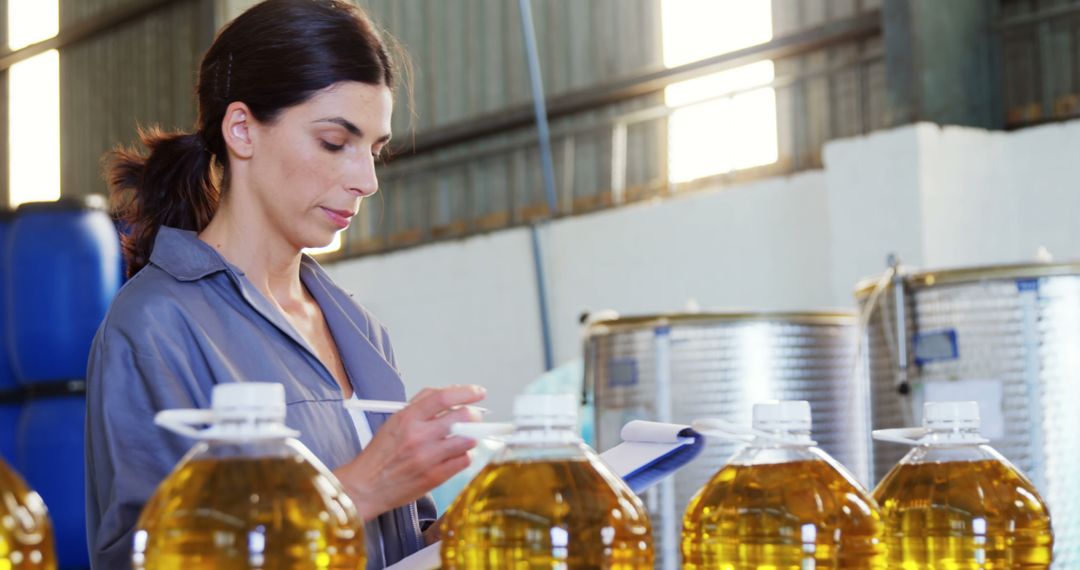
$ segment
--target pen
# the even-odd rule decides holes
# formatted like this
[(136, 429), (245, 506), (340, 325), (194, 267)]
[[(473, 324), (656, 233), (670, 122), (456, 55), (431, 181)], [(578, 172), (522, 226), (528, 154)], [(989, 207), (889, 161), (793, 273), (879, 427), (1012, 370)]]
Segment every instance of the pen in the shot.
[[(357, 399), (355, 400), (345, 400), (344, 404), (346, 408), (359, 411), (386, 413), (395, 413), (405, 408), (409, 404), (406, 402), (375, 400)], [(485, 414), (490, 411), (482, 407), (469, 405), (464, 407)]]

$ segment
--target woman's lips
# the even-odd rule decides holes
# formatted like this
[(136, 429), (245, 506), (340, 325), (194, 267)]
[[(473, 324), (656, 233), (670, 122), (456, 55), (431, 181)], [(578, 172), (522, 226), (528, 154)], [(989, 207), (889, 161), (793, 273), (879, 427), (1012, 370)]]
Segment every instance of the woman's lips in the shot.
[(329, 219), (333, 223), (341, 229), (346, 229), (350, 224), (355, 212), (344, 210), (338, 210), (325, 207), (320, 207)]

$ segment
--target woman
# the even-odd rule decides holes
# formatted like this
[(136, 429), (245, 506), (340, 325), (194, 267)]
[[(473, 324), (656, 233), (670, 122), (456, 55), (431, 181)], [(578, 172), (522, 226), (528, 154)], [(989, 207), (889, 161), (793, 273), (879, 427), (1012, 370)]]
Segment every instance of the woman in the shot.
[(395, 70), (377, 31), (360, 10), (337, 0), (269, 0), (248, 10), (220, 33), (201, 62), (196, 133), (143, 133), (148, 156), (118, 150), (109, 157), (108, 175), (118, 212), (131, 230), (124, 244), (131, 279), (117, 296), (94, 341), (88, 369), (87, 470), (89, 546), (95, 569), (129, 568), (132, 530), (143, 504), (193, 443), (154, 427), (153, 414), (168, 408), (208, 407), (213, 384), (249, 380), (282, 382), (288, 398), (288, 423), (303, 433), (302, 441), (338, 476), (367, 523), (370, 568), (393, 563), (430, 542), (434, 508), (426, 493), (468, 465), (469, 440), (448, 436), (451, 423), (476, 419), (462, 406), (484, 398), (479, 386), (422, 390), (405, 410), (393, 415), (349, 413), (341, 402), (352, 397), (404, 400), (405, 394), (385, 328), (334, 283), (301, 249), (325, 245), (350, 223), (362, 200), (378, 191), (374, 162), (389, 140)]

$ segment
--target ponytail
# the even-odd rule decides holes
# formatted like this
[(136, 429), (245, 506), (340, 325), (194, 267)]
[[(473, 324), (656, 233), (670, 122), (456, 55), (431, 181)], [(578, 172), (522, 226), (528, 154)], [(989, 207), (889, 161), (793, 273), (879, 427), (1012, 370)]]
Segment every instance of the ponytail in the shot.
[(199, 232), (206, 227), (215, 212), (229, 176), (228, 151), (220, 127), (230, 102), (240, 101), (247, 105), (256, 121), (271, 125), (283, 110), (307, 101), (316, 93), (335, 84), (348, 81), (393, 88), (396, 72), (385, 42), (374, 25), (362, 10), (346, 0), (265, 0), (254, 5), (221, 30), (200, 63), (197, 91), (196, 134), (166, 133), (156, 129), (139, 132), (146, 153), (120, 147), (106, 155), (106, 178), (109, 184), (114, 214), (128, 231), (122, 242), (130, 276), (147, 264), (159, 229), (162, 225)]
[(204, 229), (217, 209), (220, 193), (214, 177), (213, 157), (200, 135), (179, 132), (167, 133), (154, 128), (138, 133), (147, 154), (134, 149), (118, 148), (105, 155), (105, 170), (114, 214), (126, 229), (122, 244), (129, 278), (148, 263), (159, 228), (164, 225), (198, 232)]

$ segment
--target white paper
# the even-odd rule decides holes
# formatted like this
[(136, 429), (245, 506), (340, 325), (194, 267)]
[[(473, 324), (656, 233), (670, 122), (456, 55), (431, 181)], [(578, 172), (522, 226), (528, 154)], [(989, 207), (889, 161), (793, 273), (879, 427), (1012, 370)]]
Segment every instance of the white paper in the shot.
[(435, 570), (441, 568), (441, 553), (440, 549), (441, 543), (437, 542), (409, 556), (403, 560), (393, 565), (389, 566), (386, 570)]
[(635, 420), (626, 424), (620, 432), (621, 440), (628, 443), (692, 443), (695, 438), (682, 437), (678, 434), (689, 427), (685, 425), (662, 423), (639, 420)]
[(994, 441), (1003, 438), (1005, 434), (1005, 420), (1003, 410), (1003, 383), (997, 380), (975, 379), (945, 380), (926, 381), (923, 388), (925, 401), (975, 401), (979, 404), (981, 423), (980, 432), (984, 437)]

